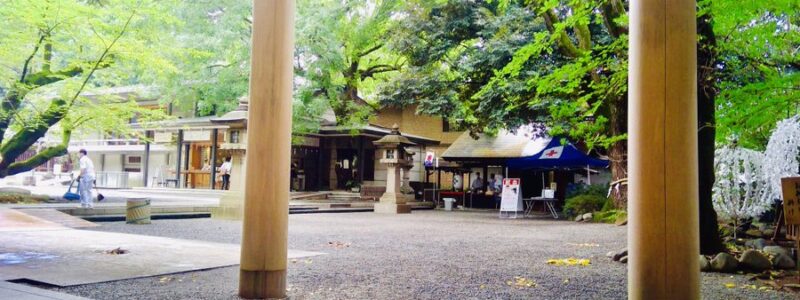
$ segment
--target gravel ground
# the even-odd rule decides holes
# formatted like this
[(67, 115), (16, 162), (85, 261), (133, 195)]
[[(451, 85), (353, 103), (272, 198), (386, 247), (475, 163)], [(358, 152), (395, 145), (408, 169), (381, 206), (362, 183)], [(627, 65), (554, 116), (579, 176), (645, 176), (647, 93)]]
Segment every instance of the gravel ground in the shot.
[[(493, 212), (467, 212), (416, 211), (410, 215), (378, 215), (370, 213), (290, 215), (289, 245), (292, 249), (324, 252), (329, 254), (290, 262), (288, 272), (289, 296), (293, 299), (626, 299), (626, 267), (605, 257), (606, 252), (624, 248), (627, 228), (603, 224), (589, 224), (545, 219), (499, 220)], [(55, 289), (62, 292), (97, 299), (237, 299), (238, 266), (210, 270)], [(147, 226), (127, 225), (123, 223), (104, 223), (94, 230), (142, 234), (228, 243), (240, 243), (241, 222), (204, 219), (162, 220)], [(796, 295), (779, 292), (724, 287), (724, 283), (747, 284), (747, 276), (738, 275), (704, 274), (702, 292), (705, 299), (796, 299)], [(591, 258), (590, 266), (555, 266), (546, 264), (548, 258)], [(507, 283), (532, 279), (536, 286), (522, 287)], [(350, 245), (334, 247), (330, 242)]]

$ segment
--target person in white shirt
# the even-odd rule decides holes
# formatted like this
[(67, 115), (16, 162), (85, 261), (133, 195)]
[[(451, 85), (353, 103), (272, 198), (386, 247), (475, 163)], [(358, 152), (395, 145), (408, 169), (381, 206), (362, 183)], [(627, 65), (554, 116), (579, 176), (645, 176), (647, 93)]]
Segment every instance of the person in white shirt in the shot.
[(79, 162), (80, 170), (78, 191), (80, 196), (80, 200), (82, 208), (93, 208), (93, 201), (92, 190), (94, 182), (96, 176), (94, 166), (92, 160), (89, 158), (85, 149), (81, 149), (79, 152)]
[(229, 190), (230, 186), (230, 175), (232, 168), (231, 157), (227, 157), (224, 163), (219, 167), (219, 171), (221, 175), (222, 179), (222, 185), (221, 189), (224, 190)]

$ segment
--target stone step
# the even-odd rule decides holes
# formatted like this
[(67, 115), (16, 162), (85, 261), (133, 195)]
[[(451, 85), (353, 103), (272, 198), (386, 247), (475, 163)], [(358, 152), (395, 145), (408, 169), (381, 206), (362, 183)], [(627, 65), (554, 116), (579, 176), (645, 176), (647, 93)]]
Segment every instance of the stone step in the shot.
[(291, 196), (291, 200), (307, 200), (322, 199), (326, 199), (326, 198), (329, 193), (327, 192), (305, 192), (301, 193), (292, 193)]
[(142, 192), (154, 194), (165, 195), (185, 195), (192, 196), (196, 195), (205, 196), (220, 196), (229, 191), (221, 190), (202, 189), (180, 188), (166, 188), (138, 187), (134, 187), (129, 189), (121, 189), (118, 191), (123, 192), (138, 193)]
[(361, 194), (359, 193), (343, 191), (329, 191), (331, 192), (326, 192), (330, 195), (338, 195), (336, 196), (342, 195), (353, 196), (357, 196)]
[(55, 209), (18, 209), (26, 214), (71, 228), (82, 228), (95, 227), (99, 226), (99, 225), (71, 215), (62, 212)]
[(355, 201), (359, 201), (363, 200), (359, 197), (328, 197), (327, 200), (332, 201), (342, 202)]

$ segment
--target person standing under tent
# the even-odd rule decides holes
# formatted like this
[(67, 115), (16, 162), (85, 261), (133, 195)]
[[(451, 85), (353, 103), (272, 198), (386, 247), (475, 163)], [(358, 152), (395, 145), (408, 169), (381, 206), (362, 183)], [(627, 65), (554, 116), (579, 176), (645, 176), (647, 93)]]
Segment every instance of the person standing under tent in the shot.
[(224, 190), (229, 190), (230, 186), (230, 175), (232, 168), (231, 157), (226, 157), (225, 162), (219, 167), (219, 171), (221, 175), (222, 179), (222, 184), (221, 189)]
[[(501, 198), (502, 179), (498, 179), (495, 174), (490, 174), (488, 185), (486, 189), (487, 189), (487, 196), (491, 196), (497, 207), (499, 207)], [(492, 193), (488, 193), (489, 191)]]
[(476, 177), (472, 182), (470, 186), (470, 189), (475, 193), (479, 192), (483, 190), (483, 180), (481, 177), (481, 176), (480, 172), (476, 172)]
[(86, 208), (93, 208), (92, 189), (96, 175), (92, 160), (89, 158), (85, 149), (81, 149), (79, 152), (79, 164), (80, 168), (79, 181), (79, 186), (78, 188), (80, 197), (81, 207)]

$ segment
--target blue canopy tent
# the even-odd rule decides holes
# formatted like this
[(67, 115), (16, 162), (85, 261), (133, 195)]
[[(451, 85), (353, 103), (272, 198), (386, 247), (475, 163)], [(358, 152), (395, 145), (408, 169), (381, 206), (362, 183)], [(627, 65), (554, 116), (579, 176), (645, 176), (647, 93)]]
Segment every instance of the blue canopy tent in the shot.
[(532, 169), (552, 169), (557, 168), (561, 169), (590, 167), (599, 168), (605, 168), (609, 165), (608, 161), (591, 157), (583, 153), (570, 143), (564, 144), (561, 143), (562, 138), (554, 137), (543, 150), (531, 156), (519, 158), (511, 159), (507, 161), (507, 166), (511, 169), (525, 170)]

